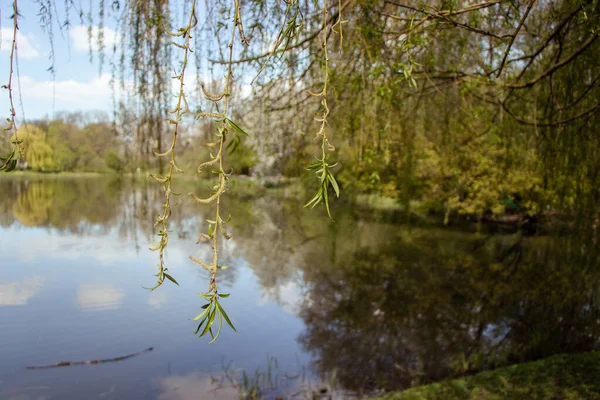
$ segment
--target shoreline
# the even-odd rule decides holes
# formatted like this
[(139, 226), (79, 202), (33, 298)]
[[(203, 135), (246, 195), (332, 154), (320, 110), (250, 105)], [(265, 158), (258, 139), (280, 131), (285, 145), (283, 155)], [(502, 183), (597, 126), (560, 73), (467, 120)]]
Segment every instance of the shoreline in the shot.
[(582, 400), (600, 399), (600, 351), (593, 352), (554, 355), (544, 359), (485, 371), (473, 375), (415, 387), (399, 392), (392, 392), (371, 400), (501, 400), (505, 399), (520, 400), (540, 400), (544, 399), (563, 400), (577, 399)]

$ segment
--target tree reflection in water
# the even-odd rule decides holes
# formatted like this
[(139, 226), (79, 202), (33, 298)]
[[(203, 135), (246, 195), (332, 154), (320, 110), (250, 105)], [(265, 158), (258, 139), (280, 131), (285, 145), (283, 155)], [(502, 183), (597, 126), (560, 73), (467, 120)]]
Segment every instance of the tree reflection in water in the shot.
[[(279, 303), (283, 309), (302, 318), (306, 326), (298, 339), (314, 357), (314, 367), (317, 375), (328, 376), (335, 370), (339, 387), (359, 392), (370, 392), (376, 389), (398, 389), (503, 365), (543, 358), (556, 353), (582, 351), (597, 348), (600, 335), (598, 254), (594, 221), (577, 220), (555, 235), (524, 236), (519, 233), (478, 233), (472, 230), (441, 228), (435, 225), (388, 224), (384, 215), (337, 205), (334, 225), (320, 214), (303, 209), (298, 200), (267, 195), (249, 200), (232, 202), (226, 206), (234, 217), (230, 256), (245, 261), (256, 276), (265, 296)], [(35, 180), (19, 179), (0, 181), (0, 207), (0, 226), (34, 226), (84, 236), (116, 234), (144, 249), (153, 238), (153, 217), (160, 209), (160, 194), (155, 187), (128, 179), (58, 179)], [(172, 217), (172, 227), (184, 240), (192, 242), (196, 227), (205, 217), (194, 203), (182, 198)], [(236, 268), (223, 271), (222, 280), (233, 282), (236, 278)]]
[(359, 248), (342, 256), (329, 268), (319, 268), (314, 263), (303, 268), (308, 293), (301, 312), (307, 328), (300, 340), (316, 357), (319, 372), (336, 370), (343, 386), (356, 390), (378, 388), (397, 389), (506, 364), (542, 358), (556, 353), (583, 351), (597, 347), (599, 332), (597, 249), (567, 238), (525, 237), (520, 234), (488, 237), (425, 229), (387, 239), (378, 250)]

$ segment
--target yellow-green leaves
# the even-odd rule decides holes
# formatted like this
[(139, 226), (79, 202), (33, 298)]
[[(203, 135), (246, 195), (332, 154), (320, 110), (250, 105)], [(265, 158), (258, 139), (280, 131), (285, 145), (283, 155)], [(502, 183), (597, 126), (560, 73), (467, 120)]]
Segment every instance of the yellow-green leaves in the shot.
[(333, 191), (338, 199), (340, 193), (339, 186), (335, 178), (330, 169), (336, 166), (338, 163), (330, 164), (327, 163), (327, 158), (325, 158), (309, 165), (306, 169), (310, 171), (315, 171), (315, 173), (319, 179), (320, 184), (318, 189), (314, 196), (303, 206), (314, 208), (317, 204), (324, 203), (330, 219), (333, 221), (330, 211), (329, 202), (329, 196), (328, 191), (330, 186), (332, 187)]
[[(227, 117), (233, 73), (232, 68), (233, 47), (237, 28), (243, 43), (248, 44), (243, 33), (239, 0), (234, 0), (234, 14), (231, 41), (229, 45), (229, 64), (223, 91), (219, 93), (209, 93), (202, 83), (201, 86), (204, 96), (215, 105), (218, 113), (198, 111), (195, 118), (213, 118), (216, 124), (214, 135), (218, 140), (206, 144), (209, 149), (219, 149), (216, 155), (210, 154), (210, 160), (204, 162), (199, 165), (197, 171), (201, 172), (205, 167), (211, 167), (211, 172), (218, 175), (218, 182), (212, 189), (210, 197), (200, 198), (193, 193), (189, 194), (195, 201), (201, 204), (215, 204), (215, 218), (207, 221), (209, 225), (207, 233), (200, 233), (197, 244), (204, 239), (212, 244), (213, 257), (211, 262), (204, 262), (192, 256), (188, 257), (200, 265), (211, 274), (209, 287), (206, 293), (198, 295), (209, 302), (203, 307), (204, 311), (193, 319), (200, 322), (195, 332), (201, 337), (210, 332), (213, 343), (220, 334), (224, 319), (235, 332), (233, 324), (219, 302), (219, 297), (225, 298), (229, 295), (219, 295), (216, 280), (217, 271), (228, 267), (219, 264), (219, 235), (227, 240), (232, 237), (225, 229), (225, 224), (230, 220), (224, 221), (221, 217), (221, 195), (225, 192), (230, 173), (225, 173), (224, 162), (224, 149), (230, 129), (236, 133), (226, 148), (232, 152), (239, 144), (241, 136), (249, 136), (240, 126)], [(213, 334), (213, 328), (216, 321), (217, 333)], [(222, 108), (217, 105), (222, 101)]]
[(235, 123), (231, 120), (228, 118), (226, 118), (226, 122), (230, 125), (229, 126), (233, 128), (233, 130), (239, 134), (243, 135), (247, 137), (249, 136), (248, 133), (247, 133)]
[(164, 276), (172, 282), (179, 286), (178, 282), (169, 274), (165, 272), (164, 271)]
[(18, 158), (18, 154), (14, 148), (11, 153), (4, 157), (0, 156), (0, 172), (10, 172), (16, 168)]
[[(157, 282), (155, 286), (150, 288), (148, 288), (144, 287), (144, 289), (151, 291), (153, 291), (157, 288), (161, 286), (165, 279), (165, 278), (169, 280), (179, 286), (179, 284), (170, 274), (165, 271), (169, 270), (160, 264), (158, 265), (159, 271), (155, 274), (153, 275), (157, 277)], [(162, 246), (160, 244), (154, 249), (150, 249), (152, 250), (156, 250), (158, 249)]]
[(158, 148), (152, 151), (158, 157), (165, 157), (170, 156), (170, 160), (168, 172), (163, 177), (150, 174), (148, 177), (153, 179), (163, 185), (164, 196), (163, 209), (162, 215), (158, 216), (154, 226), (160, 226), (159, 231), (160, 241), (157, 246), (150, 250), (159, 251), (159, 271), (156, 275), (158, 278), (156, 285), (148, 290), (153, 290), (162, 285), (165, 278), (178, 285), (177, 281), (169, 274), (167, 273), (167, 269), (164, 265), (164, 251), (168, 243), (168, 220), (171, 215), (171, 194), (178, 195), (172, 191), (172, 177), (174, 172), (183, 173), (181, 169), (176, 166), (175, 154), (175, 148), (179, 129), (179, 125), (183, 118), (189, 111), (189, 106), (184, 89), (184, 80), (188, 60), (188, 56), (191, 51), (190, 47), (191, 31), (196, 26), (198, 21), (195, 14), (195, 10), (196, 0), (192, 0), (187, 25), (181, 28), (176, 32), (172, 32), (162, 27), (166, 34), (172, 37), (180, 38), (181, 42), (170, 41), (169, 44), (179, 49), (183, 50), (183, 57), (180, 72), (172, 78), (179, 81), (179, 86), (176, 104), (173, 107), (166, 110), (168, 115), (165, 119), (169, 124), (173, 126), (171, 145), (167, 151), (161, 153)]
[[(196, 321), (200, 321), (194, 333), (202, 337), (209, 333), (213, 339), (208, 343), (213, 343), (219, 336), (222, 329), (223, 319), (228, 324), (233, 331), (237, 332), (229, 317), (219, 302), (219, 298), (226, 298), (230, 296), (230, 294), (218, 294), (215, 290), (212, 294), (200, 293), (197, 295), (208, 301), (208, 303), (202, 306), (203, 311), (191, 320)], [(213, 334), (213, 326), (216, 320), (217, 322), (217, 332)]]

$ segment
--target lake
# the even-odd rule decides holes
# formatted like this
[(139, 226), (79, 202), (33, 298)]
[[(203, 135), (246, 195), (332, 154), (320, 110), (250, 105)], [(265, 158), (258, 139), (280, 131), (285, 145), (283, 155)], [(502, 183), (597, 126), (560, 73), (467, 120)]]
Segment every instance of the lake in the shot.
[[(241, 391), (259, 387), (264, 398), (313, 398), (313, 391), (324, 391), (338, 399), (373, 394), (383, 390), (395, 390), (509, 364), (542, 358), (557, 353), (597, 349), (600, 333), (598, 249), (595, 229), (559, 228), (528, 236), (514, 230), (471, 224), (443, 226), (426, 218), (373, 210), (342, 202), (332, 204), (335, 223), (330, 222), (322, 209), (305, 210), (300, 199), (281, 190), (261, 190), (253, 196), (232, 190), (223, 208), (231, 216), (230, 230), (234, 237), (221, 248), (222, 262), (230, 267), (218, 273), (219, 289), (232, 294), (221, 302), (238, 330), (237, 334), (225, 326), (217, 342), (208, 345), (210, 338), (194, 336), (194, 317), (205, 303), (196, 294), (208, 288), (208, 274), (188, 257), (207, 259), (212, 255), (209, 245), (196, 243), (197, 234), (205, 231), (213, 209), (199, 206), (182, 195), (173, 211), (166, 265), (181, 286), (168, 282), (152, 293), (141, 286), (153, 286), (158, 255), (147, 249), (157, 240), (152, 221), (161, 209), (162, 193), (158, 185), (113, 178), (3, 178), (0, 183), (0, 399), (237, 399)], [(66, 361), (80, 362), (95, 360), (104, 362), (41, 368)]]

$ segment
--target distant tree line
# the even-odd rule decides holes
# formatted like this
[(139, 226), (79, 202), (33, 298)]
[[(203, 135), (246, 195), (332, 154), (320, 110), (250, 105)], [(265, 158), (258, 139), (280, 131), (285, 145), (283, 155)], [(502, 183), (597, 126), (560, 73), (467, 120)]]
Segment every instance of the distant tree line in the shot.
[[(151, 152), (152, 141), (142, 134), (130, 136), (124, 132), (126, 127), (116, 125), (105, 112), (59, 112), (54, 119), (39, 119), (22, 125), (19, 129), (19, 139), (23, 140), (24, 158), (19, 161), (19, 168), (41, 172), (110, 172), (123, 173), (156, 171), (163, 167)], [(188, 128), (184, 133), (181, 153), (182, 165), (192, 169), (198, 159), (208, 152), (201, 133), (195, 132)], [(232, 151), (231, 166), (235, 174), (250, 175), (256, 163), (256, 153), (249, 145), (239, 143)], [(4, 137), (0, 147), (8, 149), (10, 144), (8, 138)], [(139, 124), (138, 129), (143, 130), (145, 125)]]

